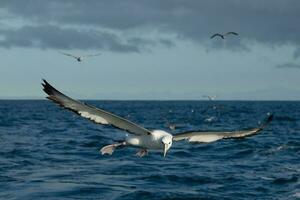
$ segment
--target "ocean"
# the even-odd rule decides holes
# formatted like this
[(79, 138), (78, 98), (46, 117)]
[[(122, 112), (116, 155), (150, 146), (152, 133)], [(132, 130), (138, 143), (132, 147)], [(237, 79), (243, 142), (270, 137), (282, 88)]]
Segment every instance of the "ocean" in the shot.
[[(162, 129), (174, 133), (190, 130), (237, 130), (255, 127), (266, 118), (267, 113), (274, 113), (274, 119), (268, 127), (259, 134), (249, 138), (222, 140), (207, 144), (191, 144), (185, 141), (175, 142), (165, 158), (161, 152), (151, 152), (142, 159), (134, 155), (139, 149), (131, 148), (117, 149), (112, 156), (103, 156), (99, 153), (99, 149), (104, 146), (123, 139), (125, 132), (111, 127), (98, 125), (93, 123), (57, 106), (48, 100), (0, 100), (0, 199), (44, 200), (53, 199), (120, 199), (124, 200), (171, 199), (177, 200), (202, 199), (264, 199), (300, 199), (300, 102), (268, 101), (85, 101), (88, 103), (127, 118), (138, 124), (150, 129)], [(177, 128), (172, 131), (168, 129), (167, 123), (175, 124)]]

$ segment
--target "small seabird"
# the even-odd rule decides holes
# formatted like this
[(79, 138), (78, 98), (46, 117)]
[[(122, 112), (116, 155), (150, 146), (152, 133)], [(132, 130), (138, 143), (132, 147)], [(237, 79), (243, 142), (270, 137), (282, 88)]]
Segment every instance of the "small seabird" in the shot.
[(173, 123), (169, 123), (171, 122), (165, 118), (166, 124), (167, 127), (172, 131), (173, 131), (180, 127), (181, 126)]
[(211, 39), (217, 36), (223, 38), (221, 39), (225, 39), (225, 36), (231, 35), (235, 35), (238, 36), (238, 33), (234, 32), (228, 32), (224, 34), (217, 33), (213, 35), (210, 37)]
[(172, 123), (170, 123), (170, 121), (166, 118), (164, 118), (165, 122), (166, 122), (166, 126), (171, 130), (175, 130), (176, 129), (176, 125)]
[(216, 118), (212, 116), (213, 117), (209, 117), (204, 120), (206, 122), (213, 122)]
[(58, 52), (64, 55), (69, 56), (74, 58), (79, 62), (83, 61), (83, 58), (92, 57), (96, 56), (101, 55), (101, 53), (88, 55), (80, 56), (78, 56), (62, 52)]
[(209, 98), (207, 99), (211, 101), (216, 99), (217, 97), (217, 95), (203, 95), (203, 97)]
[(72, 111), (79, 115), (92, 121), (98, 124), (108, 125), (122, 130), (128, 132), (124, 141), (105, 146), (100, 150), (102, 154), (107, 154), (111, 155), (117, 147), (132, 146), (141, 149), (135, 154), (141, 157), (147, 155), (148, 150), (162, 150), (164, 156), (166, 156), (167, 151), (171, 148), (173, 142), (184, 140), (191, 142), (202, 142), (207, 143), (216, 141), (221, 139), (238, 138), (246, 137), (257, 134), (259, 132), (271, 122), (273, 115), (269, 115), (265, 122), (256, 128), (239, 131), (187, 131), (174, 135), (162, 130), (150, 130), (136, 124), (126, 119), (106, 111), (70, 98), (54, 88), (47, 81), (43, 80), (43, 90), (49, 95), (46, 97), (64, 108)]
[(169, 124), (169, 126), (168, 126), (170, 130), (175, 130), (176, 129), (176, 125), (174, 124)]

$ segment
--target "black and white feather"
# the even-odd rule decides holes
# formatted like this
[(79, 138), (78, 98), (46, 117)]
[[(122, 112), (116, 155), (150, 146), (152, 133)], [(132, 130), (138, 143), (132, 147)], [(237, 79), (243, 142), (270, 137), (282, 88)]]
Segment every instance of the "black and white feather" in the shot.
[(86, 104), (71, 98), (58, 91), (45, 80), (43, 80), (43, 90), (48, 94), (47, 98), (60, 105), (61, 106), (74, 112), (82, 117), (86, 118), (96, 123), (106, 125), (110, 125), (120, 129), (136, 135), (146, 135), (151, 133), (150, 131), (127, 120), (123, 118), (108, 112)]
[(190, 142), (200, 142), (207, 143), (216, 141), (222, 139), (242, 138), (254, 135), (261, 131), (272, 121), (274, 115), (270, 114), (263, 124), (258, 127), (246, 130), (236, 131), (189, 131), (177, 134), (173, 136), (173, 140), (175, 141), (186, 140)]

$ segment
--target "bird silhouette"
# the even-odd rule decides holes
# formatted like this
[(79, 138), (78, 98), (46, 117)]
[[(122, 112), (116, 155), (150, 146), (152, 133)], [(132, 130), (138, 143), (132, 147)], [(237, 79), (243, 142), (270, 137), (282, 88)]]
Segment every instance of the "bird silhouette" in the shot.
[(97, 56), (102, 54), (100, 53), (87, 55), (79, 56), (67, 53), (62, 52), (58, 52), (64, 55), (69, 56), (75, 58), (78, 62), (82, 62), (83, 60), (83, 58), (92, 57)]
[(210, 38), (213, 39), (214, 37), (218, 37), (216, 36), (223, 38), (221, 39), (225, 39), (225, 36), (231, 35), (235, 35), (238, 36), (239, 34), (235, 32), (228, 32), (224, 34), (217, 33), (211, 36)]

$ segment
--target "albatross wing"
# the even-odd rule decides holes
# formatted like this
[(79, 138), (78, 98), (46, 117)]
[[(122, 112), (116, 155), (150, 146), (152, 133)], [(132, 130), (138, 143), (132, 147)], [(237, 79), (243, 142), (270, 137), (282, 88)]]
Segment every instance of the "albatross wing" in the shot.
[(63, 107), (72, 111), (79, 115), (92, 121), (98, 124), (110, 125), (133, 134), (140, 135), (150, 134), (150, 131), (127, 120), (123, 118), (108, 112), (86, 104), (71, 98), (58, 91), (45, 80), (44, 80), (43, 86), (43, 90), (48, 94), (47, 98), (58, 104)]
[(77, 59), (79, 57), (68, 53), (60, 52), (58, 52), (64, 55), (72, 57)]
[(98, 54), (93, 54), (81, 56), (82, 58), (87, 57), (92, 57), (101, 55), (101, 53), (96, 53)]
[(217, 36), (221, 37), (222, 39), (223, 37), (224, 36), (218, 33), (215, 34), (210, 37), (212, 39)]
[(237, 37), (238, 33), (234, 32), (227, 32), (226, 35), (231, 35), (229, 34), (236, 35)]
[(174, 141), (187, 140), (190, 142), (202, 142), (207, 143), (216, 141), (222, 139), (241, 138), (251, 136), (256, 134), (262, 130), (272, 121), (273, 117), (273, 115), (269, 115), (268, 117), (262, 125), (256, 128), (251, 129), (247, 130), (237, 131), (192, 131), (176, 134), (173, 138)]

